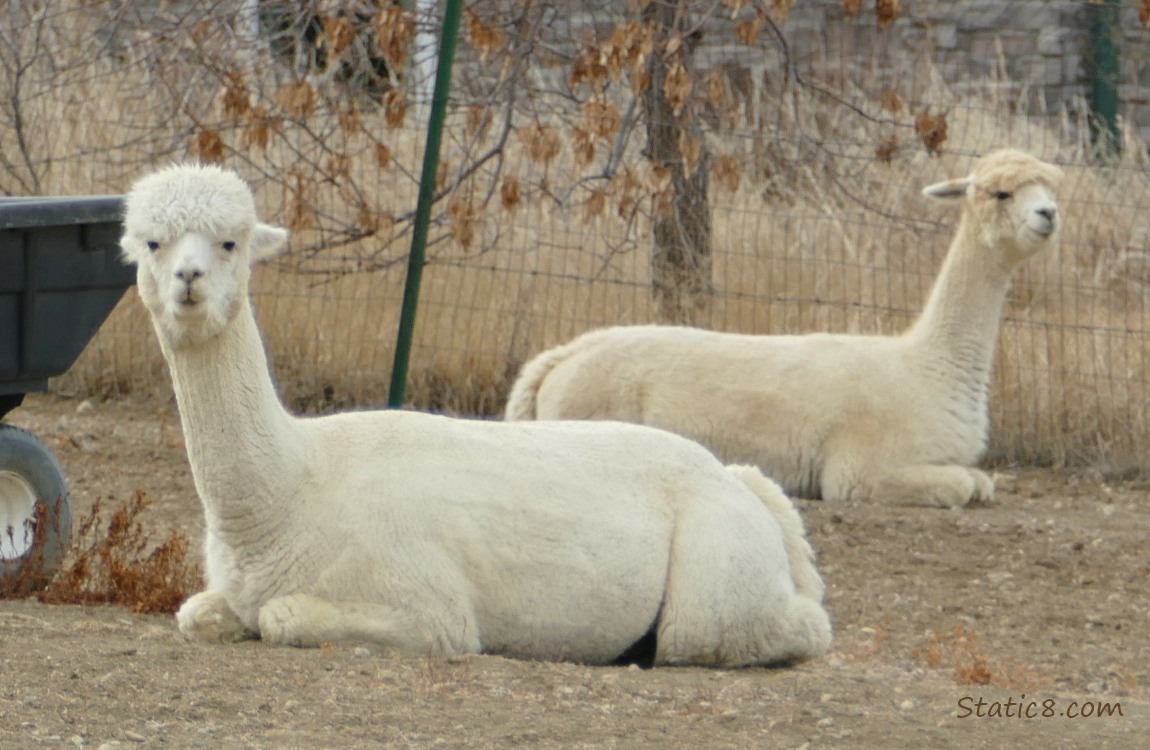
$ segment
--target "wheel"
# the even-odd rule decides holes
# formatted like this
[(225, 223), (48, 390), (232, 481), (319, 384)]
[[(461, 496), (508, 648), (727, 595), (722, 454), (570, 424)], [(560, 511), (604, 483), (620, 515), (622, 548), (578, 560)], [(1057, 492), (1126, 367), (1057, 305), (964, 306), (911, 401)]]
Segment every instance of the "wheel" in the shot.
[(70, 543), (71, 531), (71, 508), (64, 474), (56, 458), (46, 445), (27, 431), (7, 424), (0, 424), (0, 593), (24, 594), (45, 586), (59, 567)]

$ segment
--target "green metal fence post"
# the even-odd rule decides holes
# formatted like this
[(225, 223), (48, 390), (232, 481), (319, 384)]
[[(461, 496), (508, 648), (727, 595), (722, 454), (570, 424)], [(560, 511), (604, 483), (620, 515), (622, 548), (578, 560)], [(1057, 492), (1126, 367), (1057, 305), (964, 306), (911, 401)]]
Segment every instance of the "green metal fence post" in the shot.
[(389, 391), (388, 408), (397, 408), (403, 406), (407, 373), (430, 219), (442, 132), (444, 122), (457, 34), (463, 0), (447, 0), (445, 9), (421, 175), (413, 232)]
[(1092, 120), (1092, 135), (1097, 151), (1103, 155), (1118, 153), (1120, 142), (1117, 123), (1118, 101), (1120, 9), (1118, 0), (1104, 0), (1094, 6), (1091, 34), (1093, 56), (1091, 108), (1094, 116)]

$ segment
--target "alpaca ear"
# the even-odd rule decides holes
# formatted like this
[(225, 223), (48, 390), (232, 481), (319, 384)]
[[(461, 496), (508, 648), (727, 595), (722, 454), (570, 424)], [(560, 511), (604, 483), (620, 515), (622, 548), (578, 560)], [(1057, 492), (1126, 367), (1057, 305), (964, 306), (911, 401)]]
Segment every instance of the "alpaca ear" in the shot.
[(956, 199), (965, 197), (972, 182), (971, 177), (964, 177), (933, 184), (924, 188), (922, 192), (925, 196), (943, 199)]
[(252, 236), (251, 246), (252, 252), (252, 261), (255, 262), (276, 256), (286, 249), (289, 231), (283, 228), (266, 224), (258, 221)]

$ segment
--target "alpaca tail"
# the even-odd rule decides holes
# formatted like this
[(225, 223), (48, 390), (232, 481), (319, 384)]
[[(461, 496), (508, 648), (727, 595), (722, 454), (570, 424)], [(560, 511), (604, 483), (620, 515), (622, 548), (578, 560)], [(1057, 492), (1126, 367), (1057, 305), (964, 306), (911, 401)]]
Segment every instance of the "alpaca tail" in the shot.
[(506, 421), (518, 421), (533, 420), (537, 418), (537, 397), (540, 387), (556, 366), (568, 358), (581, 344), (582, 336), (566, 344), (555, 347), (539, 354), (525, 364), (510, 391), (504, 417)]
[(782, 529), (785, 549), (797, 593), (819, 604), (823, 601), (825, 585), (815, 566), (815, 554), (807, 539), (804, 522), (792, 502), (783, 492), (779, 485), (762, 474), (756, 467), (743, 465), (729, 465), (728, 469), (755, 493), (774, 516)]

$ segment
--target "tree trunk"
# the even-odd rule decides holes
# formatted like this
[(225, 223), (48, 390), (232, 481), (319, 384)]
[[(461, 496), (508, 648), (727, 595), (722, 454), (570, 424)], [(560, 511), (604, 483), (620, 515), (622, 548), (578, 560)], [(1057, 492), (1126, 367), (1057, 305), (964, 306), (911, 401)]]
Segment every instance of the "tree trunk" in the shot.
[[(697, 117), (689, 101), (676, 116), (674, 100), (667, 90), (668, 73), (678, 61), (689, 70), (691, 57), (698, 38), (682, 35), (688, 20), (681, 0), (653, 0), (644, 11), (644, 20), (656, 26), (656, 47), (650, 63), (650, 84), (643, 95), (646, 114), (647, 152), (653, 166), (669, 168), (671, 177), (670, 206), (656, 207), (653, 224), (654, 244), (651, 257), (652, 289), (658, 322), (671, 324), (695, 324), (709, 313), (712, 290), (711, 222), (708, 199), (710, 158)], [(682, 142), (697, 143), (697, 158), (690, 164), (682, 151)], [(667, 55), (667, 41), (677, 35), (683, 37), (677, 48)]]

